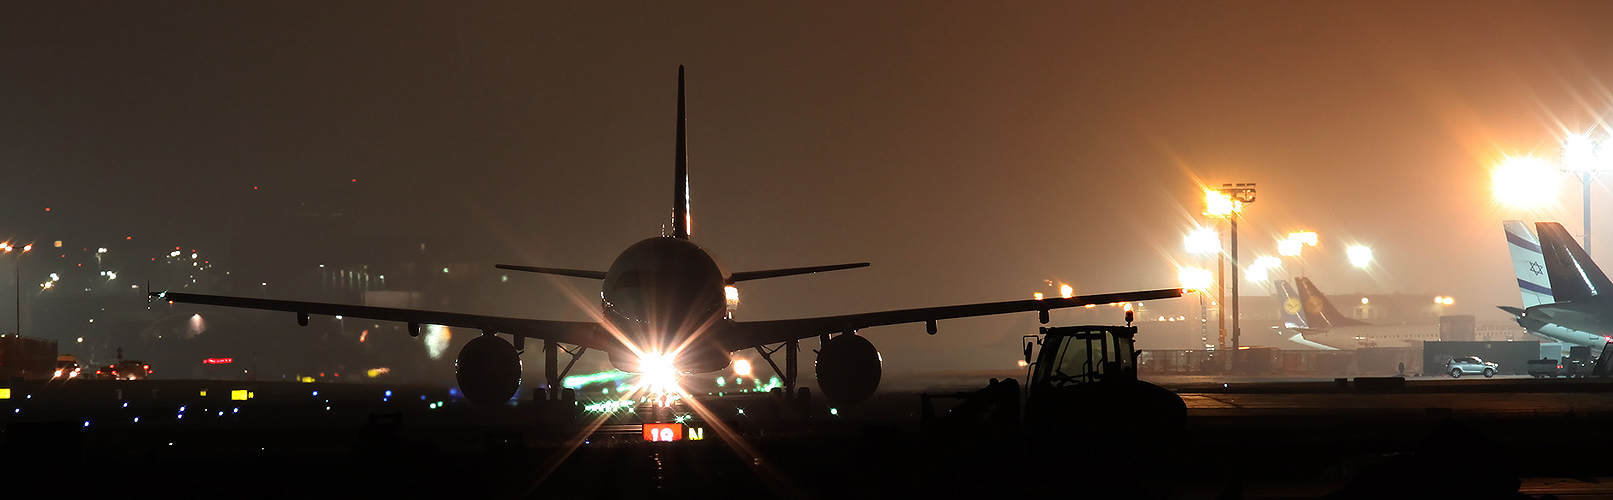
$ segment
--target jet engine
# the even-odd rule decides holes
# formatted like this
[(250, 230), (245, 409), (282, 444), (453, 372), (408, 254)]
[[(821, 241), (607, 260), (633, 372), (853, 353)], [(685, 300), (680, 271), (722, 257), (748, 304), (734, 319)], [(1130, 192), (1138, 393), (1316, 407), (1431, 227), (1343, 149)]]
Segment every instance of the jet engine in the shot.
[(476, 404), (490, 406), (504, 403), (514, 396), (521, 383), (521, 365), (519, 354), (510, 343), (494, 335), (482, 335), (468, 342), (461, 351), (456, 361), (456, 377), (460, 388), (466, 398)]
[(842, 334), (825, 341), (818, 352), (816, 364), (816, 375), (823, 396), (836, 403), (846, 405), (860, 403), (871, 396), (879, 384), (882, 372), (880, 355), (874, 345), (866, 339), (855, 334)]

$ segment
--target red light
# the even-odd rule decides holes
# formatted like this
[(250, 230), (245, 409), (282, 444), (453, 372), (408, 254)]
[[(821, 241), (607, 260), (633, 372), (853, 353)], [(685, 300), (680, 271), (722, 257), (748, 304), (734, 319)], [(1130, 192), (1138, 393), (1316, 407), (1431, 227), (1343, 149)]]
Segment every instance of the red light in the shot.
[(653, 423), (642, 425), (644, 441), (667, 442), (682, 440), (684, 437), (684, 425), (680, 423)]
[[(233, 358), (207, 358), (203, 360), (203, 364), (208, 364), (212, 365), (217, 364), (229, 364), (233, 362)], [(145, 368), (149, 370), (149, 364)]]

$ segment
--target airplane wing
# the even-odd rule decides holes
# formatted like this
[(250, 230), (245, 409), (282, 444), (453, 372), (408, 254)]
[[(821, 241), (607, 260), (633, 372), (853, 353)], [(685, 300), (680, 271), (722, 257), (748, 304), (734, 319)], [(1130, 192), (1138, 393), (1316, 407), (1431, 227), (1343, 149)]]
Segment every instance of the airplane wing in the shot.
[(1053, 309), (1076, 307), (1091, 304), (1104, 304), (1180, 297), (1185, 291), (1179, 288), (1103, 294), (1037, 300), (1021, 300), (910, 309), (808, 318), (746, 322), (735, 322), (734, 327), (737, 334), (726, 347), (734, 350), (834, 333), (849, 332), (869, 327), (907, 323), (930, 322), (946, 319), (1035, 311), (1044, 312)]
[(176, 302), (288, 312), (298, 313), (299, 323), (306, 324), (306, 315), (340, 316), (410, 323), (412, 329), (421, 323), (475, 329), (579, 345), (595, 349), (607, 349), (610, 336), (595, 322), (539, 320), (435, 311), (354, 305), (280, 300), (170, 292), (149, 292), (151, 298)]
[(736, 282), (770, 278), (777, 277), (790, 276), (864, 267), (868, 267), (870, 263), (866, 262), (856, 263), (807, 267), (735, 272), (730, 275), (729, 281)]
[(605, 279), (606, 271), (581, 270), (577, 269), (557, 268), (527, 266), (503, 264), (498, 264), (493, 267), (500, 269), (520, 271), (533, 273), (550, 274), (591, 279), (597, 279), (601, 280)]

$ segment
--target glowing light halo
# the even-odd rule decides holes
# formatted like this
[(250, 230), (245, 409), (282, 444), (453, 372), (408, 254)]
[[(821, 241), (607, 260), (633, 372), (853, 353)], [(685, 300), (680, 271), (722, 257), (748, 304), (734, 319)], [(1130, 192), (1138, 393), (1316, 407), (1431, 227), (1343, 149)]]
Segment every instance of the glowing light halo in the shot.
[[(672, 388), (675, 394), (709, 426), (713, 429), (721, 440), (749, 462), (764, 464), (755, 468), (759, 477), (777, 492), (798, 491), (789, 487), (789, 481), (771, 465), (771, 461), (760, 462), (761, 455), (708, 408), (675, 384)], [(641, 356), (646, 352), (606, 318), (600, 305), (587, 297), (570, 283), (556, 276), (547, 276), (578, 308), (635, 356)], [(612, 417), (612, 413), (602, 413), (586, 422), (576, 435), (563, 445), (562, 450), (540, 468), (521, 496), (530, 495), (536, 488), (554, 474), (596, 430)], [(704, 335), (717, 318), (710, 317), (679, 345), (667, 351), (673, 359), (694, 340)], [(644, 386), (640, 376), (640, 382), (624, 391), (635, 400)]]
[(1492, 172), (1492, 195), (1494, 200), (1505, 206), (1517, 208), (1535, 208), (1547, 206), (1555, 202), (1560, 176), (1550, 163), (1543, 159), (1527, 156), (1507, 157)]

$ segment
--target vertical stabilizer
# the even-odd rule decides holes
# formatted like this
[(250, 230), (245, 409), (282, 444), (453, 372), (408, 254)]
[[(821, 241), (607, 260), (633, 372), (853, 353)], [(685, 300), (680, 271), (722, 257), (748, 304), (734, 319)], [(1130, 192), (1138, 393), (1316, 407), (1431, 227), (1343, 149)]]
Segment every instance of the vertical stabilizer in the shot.
[(1303, 306), (1298, 296), (1286, 280), (1277, 280), (1279, 305), (1280, 309), (1279, 313), (1285, 327), (1292, 329), (1309, 329), (1310, 327), (1303, 314)]
[(675, 186), (673, 214), (673, 237), (681, 239), (688, 239), (690, 234), (689, 191), (686, 130), (684, 67), (680, 64), (678, 78), (678, 92), (675, 161)]
[(1554, 222), (1537, 222), (1536, 227), (1554, 302), (1566, 302), (1585, 299), (1613, 291), (1613, 284), (1597, 266), (1561, 224)]
[(1525, 223), (1515, 220), (1503, 221), (1504, 230), (1524, 308), (1555, 302), (1550, 281), (1539, 241)]
[(1313, 326), (1319, 321), (1328, 325), (1333, 328), (1364, 325), (1368, 323), (1345, 316), (1331, 303), (1307, 277), (1297, 277), (1295, 281), (1308, 320)]

